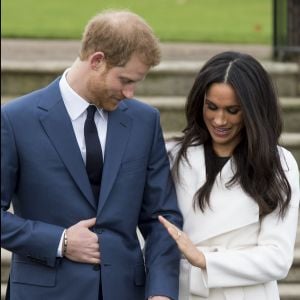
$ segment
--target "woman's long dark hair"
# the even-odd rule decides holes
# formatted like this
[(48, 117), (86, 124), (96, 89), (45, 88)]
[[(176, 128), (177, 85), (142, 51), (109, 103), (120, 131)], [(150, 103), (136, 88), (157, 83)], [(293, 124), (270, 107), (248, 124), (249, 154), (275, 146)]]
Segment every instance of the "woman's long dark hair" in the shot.
[[(183, 131), (184, 135), (176, 139), (180, 146), (179, 150), (174, 162), (173, 171), (179, 180), (178, 171), (180, 160), (187, 160), (187, 151), (189, 147), (210, 143), (211, 138), (203, 119), (203, 108), (205, 95), (210, 86), (214, 83), (225, 83), (231, 85), (239, 99), (243, 114), (244, 124), (241, 135), (241, 141), (233, 151), (233, 159), (236, 165), (236, 172), (234, 176), (226, 185), (230, 186), (237, 182), (241, 185), (242, 189), (255, 200), (259, 207), (261, 218), (279, 208), (280, 217), (284, 216), (291, 198), (291, 189), (282, 167), (277, 145), (282, 129), (282, 123), (279, 103), (271, 79), (259, 62), (249, 55), (235, 52), (223, 52), (213, 57), (202, 67), (197, 76), (187, 99), (185, 110), (187, 125)], [(209, 205), (210, 195), (216, 176), (212, 166), (208, 163), (206, 167), (207, 178), (205, 183), (197, 192), (195, 196), (195, 203), (203, 212)]]

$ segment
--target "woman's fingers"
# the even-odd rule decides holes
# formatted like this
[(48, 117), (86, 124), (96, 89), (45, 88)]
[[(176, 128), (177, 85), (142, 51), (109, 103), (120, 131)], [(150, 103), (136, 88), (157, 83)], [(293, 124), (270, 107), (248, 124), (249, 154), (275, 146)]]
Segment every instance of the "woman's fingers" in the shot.
[(174, 239), (177, 244), (179, 249), (190, 263), (195, 266), (202, 268), (205, 268), (206, 265), (205, 258), (202, 252), (198, 250), (189, 238), (187, 234), (180, 230), (174, 225), (162, 216), (159, 216), (158, 219), (167, 230), (172, 238)]
[(182, 233), (183, 232), (174, 225), (166, 219), (164, 217), (160, 216), (158, 218), (159, 220), (162, 224), (168, 231), (172, 238), (176, 241), (181, 237)]

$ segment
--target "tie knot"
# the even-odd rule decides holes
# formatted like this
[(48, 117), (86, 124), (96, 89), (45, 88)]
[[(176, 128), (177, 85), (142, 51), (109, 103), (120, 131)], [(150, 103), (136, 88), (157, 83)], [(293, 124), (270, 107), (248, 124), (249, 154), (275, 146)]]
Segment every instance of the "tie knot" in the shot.
[(96, 110), (96, 106), (92, 105), (88, 105), (90, 106), (87, 108), (87, 118), (90, 119), (94, 119), (94, 117)]

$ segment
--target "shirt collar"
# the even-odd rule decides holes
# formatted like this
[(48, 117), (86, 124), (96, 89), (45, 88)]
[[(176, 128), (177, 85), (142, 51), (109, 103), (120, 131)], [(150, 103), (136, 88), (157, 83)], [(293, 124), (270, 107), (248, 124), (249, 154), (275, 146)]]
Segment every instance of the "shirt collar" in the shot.
[[(72, 121), (74, 121), (75, 120), (85, 112), (90, 103), (88, 102), (74, 91), (71, 87), (67, 81), (66, 76), (70, 68), (66, 69), (61, 78), (59, 84), (62, 97), (63, 100), (69, 115)], [(107, 115), (107, 113), (103, 111), (103, 109), (96, 108), (102, 118), (106, 119)]]

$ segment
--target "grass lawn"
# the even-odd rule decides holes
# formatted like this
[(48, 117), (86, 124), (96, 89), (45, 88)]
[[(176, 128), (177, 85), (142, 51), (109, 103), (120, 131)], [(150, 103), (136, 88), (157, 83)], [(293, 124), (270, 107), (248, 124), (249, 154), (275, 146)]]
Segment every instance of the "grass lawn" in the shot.
[(105, 8), (127, 8), (141, 15), (148, 21), (162, 41), (220, 42), (231, 43), (260, 43), (267, 44), (271, 43), (272, 21), (272, 0), (101, 0), (2, 0), (2, 37), (58, 38), (78, 39), (81, 35), (83, 28), (90, 17)]

